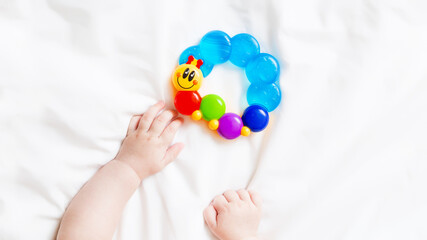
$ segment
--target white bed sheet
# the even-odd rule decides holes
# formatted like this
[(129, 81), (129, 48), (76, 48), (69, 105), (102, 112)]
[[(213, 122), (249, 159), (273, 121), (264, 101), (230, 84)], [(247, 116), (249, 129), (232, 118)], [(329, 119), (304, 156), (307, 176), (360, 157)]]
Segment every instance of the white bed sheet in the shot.
[[(187, 145), (177, 160), (162, 172), (144, 181), (127, 205), (115, 239), (213, 239), (203, 222), (202, 211), (214, 196), (226, 190), (248, 187), (259, 191), (265, 200), (260, 233), (264, 239), (427, 239), (427, 139), (427, 18), (425, 1), (378, 1), (372, 0), (338, 1), (260, 1), (250, 0), (186, 1), (96, 0), (81, 1), (61, 0), (36, 1), (26, 0), (0, 0), (0, 239), (53, 239), (61, 217), (69, 201), (98, 168), (114, 157), (124, 136), (131, 115), (145, 111), (149, 106), (162, 98), (172, 108), (173, 97), (170, 79), (179, 55), (186, 47), (196, 44), (207, 31), (219, 29), (231, 35), (247, 31), (259, 40), (262, 51), (278, 56), (282, 66), (281, 85), (284, 96), (282, 104), (272, 115), (272, 120), (266, 131), (233, 141), (226, 141), (214, 136), (203, 123), (195, 123), (187, 118), (176, 139)], [(239, 112), (245, 107), (244, 88), (248, 85), (242, 72), (229, 65), (217, 66), (204, 82), (201, 94), (217, 93), (225, 99), (229, 110)]]

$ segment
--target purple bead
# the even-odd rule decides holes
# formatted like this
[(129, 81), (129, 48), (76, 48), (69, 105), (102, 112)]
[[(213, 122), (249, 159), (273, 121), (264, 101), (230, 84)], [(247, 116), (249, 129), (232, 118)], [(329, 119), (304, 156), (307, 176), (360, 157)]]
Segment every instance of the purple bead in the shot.
[(240, 136), (242, 127), (243, 127), (243, 123), (241, 117), (238, 115), (234, 113), (226, 113), (219, 119), (219, 123), (218, 132), (223, 138), (228, 139), (234, 139)]

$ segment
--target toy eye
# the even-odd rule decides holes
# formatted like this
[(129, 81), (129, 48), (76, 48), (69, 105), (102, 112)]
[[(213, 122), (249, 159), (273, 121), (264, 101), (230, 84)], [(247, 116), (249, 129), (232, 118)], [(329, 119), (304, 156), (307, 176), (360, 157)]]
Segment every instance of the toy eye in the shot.
[(188, 81), (192, 81), (195, 75), (195, 71), (192, 71), (190, 74)]
[(186, 68), (186, 69), (183, 74), (183, 77), (184, 79), (187, 78), (187, 77), (189, 73), (189, 68)]

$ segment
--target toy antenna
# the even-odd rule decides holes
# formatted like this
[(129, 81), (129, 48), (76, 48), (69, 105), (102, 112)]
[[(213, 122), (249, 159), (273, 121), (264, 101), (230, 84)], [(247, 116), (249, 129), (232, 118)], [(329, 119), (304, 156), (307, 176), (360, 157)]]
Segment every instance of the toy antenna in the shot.
[(197, 63), (196, 67), (200, 69), (200, 68), (203, 64), (203, 60), (201, 59), (200, 58), (197, 62)]
[(186, 64), (192, 64), (190, 63), (194, 60), (194, 56), (190, 55), (188, 58), (188, 60)]

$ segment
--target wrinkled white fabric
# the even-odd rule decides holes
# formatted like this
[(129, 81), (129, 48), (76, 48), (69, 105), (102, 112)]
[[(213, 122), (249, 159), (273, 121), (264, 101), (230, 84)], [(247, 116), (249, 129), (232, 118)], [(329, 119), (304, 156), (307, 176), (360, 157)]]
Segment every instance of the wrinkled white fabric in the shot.
[[(177, 160), (160, 173), (144, 181), (127, 205), (115, 237), (120, 240), (147, 239), (213, 239), (203, 221), (202, 211), (214, 196), (227, 189), (250, 188), (259, 191), (264, 200), (264, 210), (259, 234), (265, 239), (362, 239), (367, 240), (390, 239), (427, 239), (427, 126), (427, 7), (425, 1), (325, 0), (284, 1), (226, 0), (211, 1), (69, 0), (0, 0), (0, 239), (54, 239), (61, 216), (70, 200), (99, 167), (114, 157), (125, 134), (131, 115), (144, 112), (148, 106), (159, 100), (165, 100), (169, 108), (174, 106), (170, 78), (181, 52), (198, 41), (208, 31), (218, 29), (233, 35), (246, 31), (258, 39), (262, 50), (278, 57), (282, 67), (281, 75), (282, 103), (271, 115), (271, 121), (266, 131), (232, 141), (220, 139), (202, 122), (196, 123), (187, 117), (175, 140), (185, 142), (186, 147)], [(243, 71), (229, 64), (217, 66), (204, 81), (200, 94), (216, 93), (223, 97), (229, 111), (240, 113), (246, 107), (245, 92), (248, 84)]]

